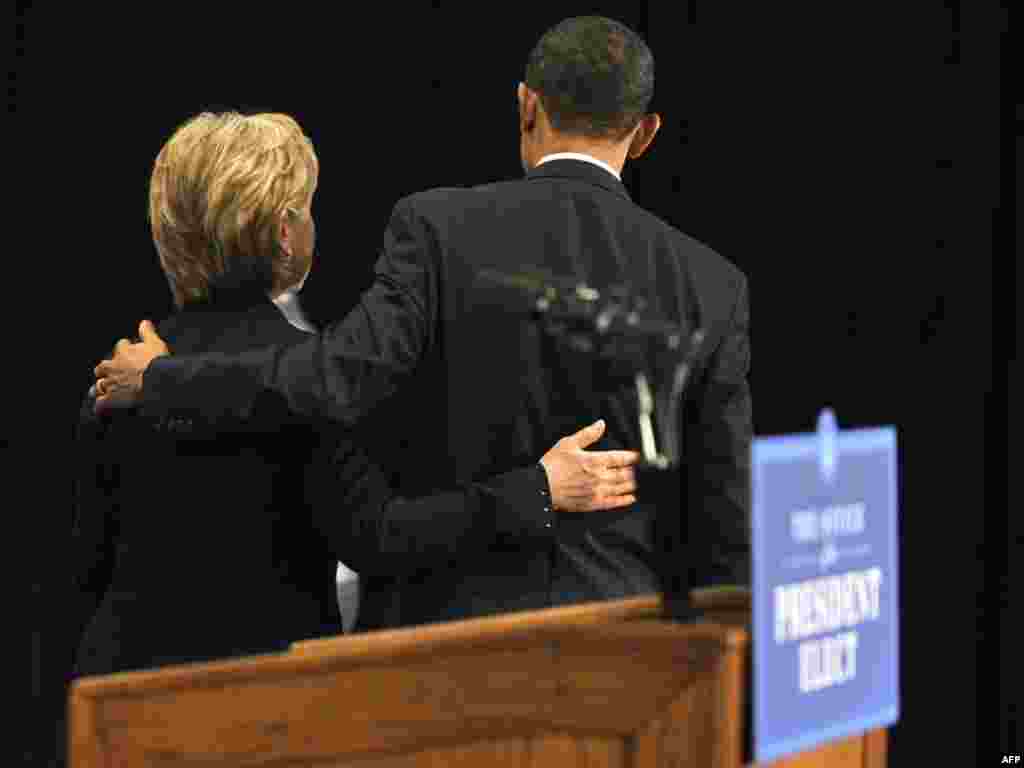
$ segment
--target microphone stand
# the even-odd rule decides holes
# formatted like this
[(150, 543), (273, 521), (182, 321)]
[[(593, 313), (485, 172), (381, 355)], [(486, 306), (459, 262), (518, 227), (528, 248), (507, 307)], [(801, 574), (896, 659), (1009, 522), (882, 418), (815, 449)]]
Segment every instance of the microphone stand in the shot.
[(705, 338), (705, 332), (700, 328), (684, 343), (682, 330), (651, 316), (644, 301), (623, 291), (610, 291), (607, 297), (584, 285), (578, 285), (566, 300), (556, 291), (547, 292), (536, 302), (535, 313), (548, 333), (576, 350), (589, 351), (631, 372), (639, 406), (637, 415), (642, 458), (636, 469), (637, 486), (645, 496), (658, 500), (660, 512), (653, 521), (655, 537), (660, 541), (658, 569), (666, 619), (687, 623), (699, 616), (690, 599), (690, 585), (682, 492), (682, 429), (680, 410), (686, 384)]
[(654, 316), (643, 298), (635, 296), (624, 286), (613, 287), (605, 295), (581, 282), (571, 286), (555, 283), (549, 277), (534, 300), (534, 314), (547, 334), (573, 350), (594, 355), (630, 372), (638, 401), (638, 425), (643, 461), (646, 467), (662, 470), (678, 469), (681, 462), (682, 439), (679, 412), (683, 394), (693, 363), (705, 337), (703, 330), (697, 330), (684, 345), (681, 329)]
[(660, 500), (665, 513), (655, 519), (661, 562), (658, 566), (665, 606), (664, 617), (689, 623), (699, 615), (689, 599), (690, 577), (687, 564), (681, 471), (683, 443), (680, 412), (684, 390), (706, 335), (700, 328), (687, 339), (680, 328), (654, 316), (644, 299), (633, 294), (627, 286), (611, 287), (604, 294), (581, 282), (537, 270), (512, 275), (489, 271), (479, 275), (488, 284), (511, 288), (530, 297), (533, 317), (547, 335), (571, 350), (609, 363), (631, 378), (638, 399), (638, 425), (642, 460), (636, 471), (637, 483), (644, 493)]

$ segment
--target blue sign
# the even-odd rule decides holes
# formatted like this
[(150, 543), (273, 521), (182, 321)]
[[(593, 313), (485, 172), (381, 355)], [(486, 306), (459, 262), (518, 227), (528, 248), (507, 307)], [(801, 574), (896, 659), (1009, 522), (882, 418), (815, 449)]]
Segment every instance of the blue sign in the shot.
[(817, 434), (756, 438), (752, 448), (753, 672), (754, 757), (766, 761), (896, 722), (899, 714), (896, 433), (893, 427), (839, 431), (830, 409), (820, 417)]

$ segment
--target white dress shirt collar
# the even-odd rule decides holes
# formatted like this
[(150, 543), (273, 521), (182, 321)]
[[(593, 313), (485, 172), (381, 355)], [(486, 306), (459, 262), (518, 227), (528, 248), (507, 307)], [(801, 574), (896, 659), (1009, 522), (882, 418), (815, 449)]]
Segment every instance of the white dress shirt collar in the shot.
[(614, 176), (621, 182), (621, 176), (609, 165), (603, 161), (588, 154), (571, 152), (563, 152), (546, 155), (538, 161), (537, 166), (553, 160), (570, 159), (586, 162), (599, 166)]
[(298, 296), (309, 274), (308, 270), (301, 280), (292, 288), (282, 293), (272, 300), (291, 325), (302, 331), (313, 333), (315, 330), (302, 311)]

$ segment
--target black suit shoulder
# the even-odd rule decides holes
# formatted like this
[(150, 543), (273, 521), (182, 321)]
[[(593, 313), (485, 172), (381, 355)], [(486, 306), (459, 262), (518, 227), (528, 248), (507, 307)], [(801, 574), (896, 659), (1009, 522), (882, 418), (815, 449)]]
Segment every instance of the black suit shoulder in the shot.
[(243, 310), (225, 311), (197, 307), (181, 311), (164, 319), (158, 326), (158, 332), (176, 354), (192, 354), (208, 350), (224, 351), (250, 348), (255, 345), (298, 342), (307, 338), (307, 334), (290, 325), (278, 308), (267, 300)]
[[(549, 205), (553, 197), (544, 182), (558, 183), (565, 180), (554, 177), (545, 179), (521, 179), (500, 181), (469, 187), (437, 187), (403, 197), (394, 208), (406, 216), (417, 219), (440, 238), (456, 227), (472, 227), (474, 216), (512, 216), (532, 204)], [(608, 216), (624, 216), (640, 237), (662, 243), (682, 270), (697, 286), (697, 293), (713, 296), (717, 305), (725, 297), (737, 298), (745, 292), (747, 277), (736, 264), (706, 244), (687, 234), (654, 213), (643, 208), (630, 199), (599, 190), (601, 206), (608, 210)], [(725, 301), (730, 307), (736, 302)]]

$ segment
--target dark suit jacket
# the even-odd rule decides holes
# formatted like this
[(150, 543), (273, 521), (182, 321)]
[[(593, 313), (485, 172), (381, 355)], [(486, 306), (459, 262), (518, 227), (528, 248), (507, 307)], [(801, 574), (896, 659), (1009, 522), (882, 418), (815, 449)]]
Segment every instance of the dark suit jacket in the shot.
[[(293, 640), (342, 633), (334, 591), (334, 572), (339, 559), (372, 581), (377, 573), (402, 574), (449, 557), (457, 543), (481, 549), (506, 531), (519, 531), (545, 512), (539, 497), (546, 484), (537, 467), (499, 475), (428, 497), (405, 498), (397, 493), (384, 469), (376, 465), (344, 429), (325, 423), (318, 429), (290, 418), (285, 410), (263, 409), (259, 422), (250, 418), (216, 434), (202, 419), (164, 419), (155, 425), (128, 411), (98, 420), (88, 398), (82, 408), (77, 439), (76, 505), (72, 553), (74, 632), (82, 633), (73, 676), (101, 674), (170, 664), (284, 650)], [(171, 347), (184, 353), (240, 351), (254, 344), (296, 344), (308, 336), (290, 326), (275, 305), (258, 296), (187, 308), (158, 326)], [(443, 512), (450, 524), (442, 537), (433, 522)], [(373, 604), (360, 613), (373, 620)]]
[(625, 386), (606, 393), (590, 363), (555, 351), (532, 322), (508, 312), (478, 283), (482, 269), (512, 272), (529, 265), (572, 276), (598, 288), (624, 283), (648, 297), (654, 309), (689, 332), (701, 327), (708, 335), (681, 407), (686, 465), (675, 495), (617, 512), (560, 518), (537, 535), (507, 539), (372, 590), (388, 598), (381, 624), (410, 624), (585, 600), (618, 597), (662, 589), (684, 596), (690, 586), (748, 580), (749, 447), (751, 434), (747, 289), (745, 277), (725, 259), (634, 204), (620, 181), (595, 165), (560, 159), (537, 167), (522, 180), (462, 189), (436, 189), (406, 197), (394, 207), (376, 269), (376, 281), (347, 318), (297, 347), (283, 345), (236, 354), (168, 357), (154, 361), (144, 376), (143, 409), (152, 414), (226, 411), (239, 419), (281, 405), (307, 417), (359, 423), (369, 450), (398, 470), (395, 480), (410, 495), (535, 462), (558, 438), (603, 416), (609, 427), (598, 448), (638, 448), (635, 395)]

